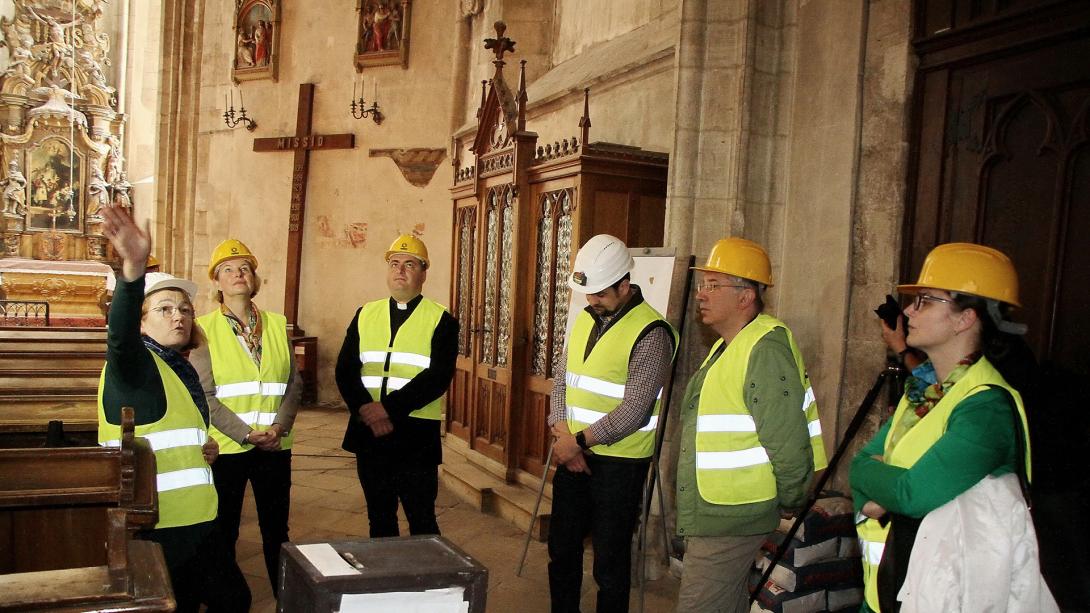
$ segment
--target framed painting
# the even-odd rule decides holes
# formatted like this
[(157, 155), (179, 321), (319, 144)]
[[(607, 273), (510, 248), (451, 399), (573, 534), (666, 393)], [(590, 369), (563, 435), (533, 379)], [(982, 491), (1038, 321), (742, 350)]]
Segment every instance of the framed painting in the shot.
[(232, 80), (237, 83), (244, 80), (266, 79), (277, 80), (279, 59), (280, 19), (281, 5), (279, 0), (236, 0), (234, 36), (232, 60)]
[(84, 172), (85, 162), (83, 154), (64, 138), (51, 135), (27, 151), (27, 231), (52, 231), (82, 233)]
[(400, 65), (407, 68), (411, 14), (411, 0), (357, 0), (357, 8), (359, 21), (355, 57), (355, 66), (358, 73), (367, 66)]

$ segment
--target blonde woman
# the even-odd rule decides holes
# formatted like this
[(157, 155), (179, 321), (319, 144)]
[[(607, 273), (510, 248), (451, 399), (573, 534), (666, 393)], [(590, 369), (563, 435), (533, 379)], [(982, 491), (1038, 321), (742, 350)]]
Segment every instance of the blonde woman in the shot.
[(233, 557), (238, 536), (244, 495), (248, 483), (252, 486), (261, 533), (266, 569), (274, 594), (278, 592), (279, 546), (288, 540), (291, 475), (291, 431), (298, 407), (301, 388), (283, 315), (259, 309), (253, 301), (260, 288), (256, 258), (240, 240), (228, 238), (213, 251), (208, 270), (218, 307), (196, 320), (208, 340), (207, 346), (195, 352), (192, 358), (214, 418), (213, 436), (220, 446), (220, 459), (213, 468), (219, 497), (219, 521)]

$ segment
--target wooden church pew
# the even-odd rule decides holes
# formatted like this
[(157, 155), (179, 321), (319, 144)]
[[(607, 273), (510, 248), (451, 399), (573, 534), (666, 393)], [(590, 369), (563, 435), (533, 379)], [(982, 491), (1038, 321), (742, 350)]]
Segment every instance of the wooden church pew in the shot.
[(137, 530), (153, 527), (157, 519), (155, 456), (145, 440), (133, 438), (132, 409), (124, 410), (120, 448), (86, 447), (0, 449), (0, 611), (45, 609), (67, 611), (106, 610), (149, 611), (170, 610), (174, 605), (162, 552), (157, 544), (132, 538)]

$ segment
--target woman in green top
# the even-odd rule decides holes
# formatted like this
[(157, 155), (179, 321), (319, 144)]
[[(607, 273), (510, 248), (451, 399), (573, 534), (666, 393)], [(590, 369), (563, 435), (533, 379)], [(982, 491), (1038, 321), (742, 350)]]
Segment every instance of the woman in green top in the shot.
[[(997, 250), (969, 243), (953, 243), (937, 246), (925, 260), (917, 284), (898, 286), (899, 292), (916, 297), (905, 313), (908, 318), (908, 344), (927, 353), (929, 359), (914, 369), (895, 414), (853, 460), (849, 477), (857, 510), (869, 519), (860, 526), (866, 582), (865, 609), (878, 610), (879, 595), (888, 609), (901, 586), (909, 560), (902, 559), (904, 542), (914, 539), (913, 522), (961, 495), (989, 475), (998, 476), (1028, 468), (1028, 442), (1022, 396), (1008, 383), (1009, 357), (1026, 329), (1005, 319), (1008, 309), (1019, 305), (1017, 276), (1009, 259)], [(893, 552), (885, 544), (885, 524), (891, 515), (894, 521), (900, 576), (878, 581), (878, 563)]]
[(122, 406), (134, 407), (136, 434), (148, 440), (155, 452), (159, 519), (156, 527), (137, 536), (161, 544), (179, 612), (197, 612), (203, 602), (210, 613), (248, 611), (252, 599), (246, 581), (216, 526), (216, 496), (209, 467), (219, 453), (217, 444), (207, 439), (209, 412), (197, 374), (185, 356), (202, 338), (194, 329), (192, 297), (196, 284), (161, 273), (144, 273), (151, 245), (147, 231), (141, 231), (123, 209), (113, 206), (102, 209), (104, 233), (123, 262), (110, 310), (106, 363), (99, 389), (99, 442), (104, 445), (116, 444)]

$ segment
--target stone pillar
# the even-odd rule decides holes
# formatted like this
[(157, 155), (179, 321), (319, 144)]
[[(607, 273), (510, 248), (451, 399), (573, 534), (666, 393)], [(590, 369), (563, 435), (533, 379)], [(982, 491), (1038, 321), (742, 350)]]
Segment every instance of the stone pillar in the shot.
[[(910, 0), (871, 0), (868, 5), (862, 90), (862, 118), (856, 192), (853, 208), (849, 303), (846, 331), (846, 358), (839, 394), (840, 416), (835, 432), (838, 442), (862, 399), (884, 364), (885, 347), (880, 337), (878, 323), (872, 311), (899, 280), (901, 244), (905, 206), (909, 142), (909, 111), (914, 63), (911, 47)], [(883, 394), (851, 449), (852, 452), (874, 435), (882, 414)], [(846, 486), (846, 470), (841, 470), (836, 484), (841, 490)]]
[[(781, 93), (789, 76), (782, 69), (784, 13), (785, 0), (682, 0), (677, 62), (676, 130), (669, 175), (665, 244), (704, 261), (714, 241), (729, 235), (744, 236), (765, 244), (776, 232), (775, 222), (783, 217), (768, 212), (774, 203), (773, 179), (782, 166), (785, 137), (782, 116), (777, 110), (790, 96)], [(715, 335), (701, 325), (690, 296), (690, 308), (686, 314), (662, 459), (663, 493), (671, 537), (675, 531), (674, 494), (677, 449), (673, 442), (678, 430), (678, 411), (687, 381), (706, 356)], [(661, 548), (661, 535), (648, 539), (649, 546)]]
[(186, 0), (164, 5), (162, 16), (163, 28), (159, 125), (159, 140), (156, 172), (153, 241), (157, 245), (165, 271), (187, 277), (191, 274), (194, 218), (198, 127), (201, 110), (200, 102), (203, 43), (204, 2), (197, 0)]

